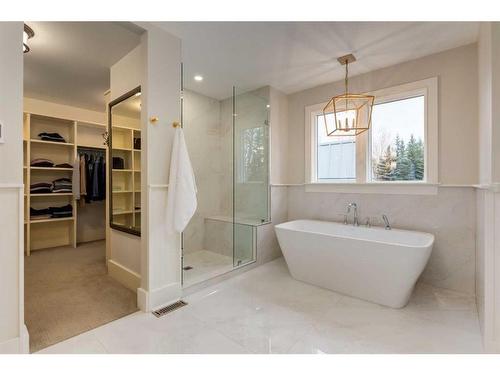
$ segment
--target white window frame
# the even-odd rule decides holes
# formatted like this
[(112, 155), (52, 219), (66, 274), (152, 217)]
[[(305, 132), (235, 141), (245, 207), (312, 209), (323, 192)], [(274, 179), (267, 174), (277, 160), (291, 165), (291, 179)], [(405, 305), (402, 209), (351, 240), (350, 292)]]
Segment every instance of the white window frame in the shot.
[(305, 165), (306, 191), (313, 192), (381, 193), (388, 194), (437, 194), (438, 180), (438, 77), (431, 78), (374, 91), (367, 94), (375, 95), (375, 104), (379, 104), (423, 95), (425, 104), (424, 129), (425, 165), (423, 181), (371, 181), (371, 151), (370, 147), (371, 137), (371, 129), (356, 137), (356, 180), (318, 180), (316, 175), (317, 139), (315, 115), (321, 114), (326, 102), (305, 107)]

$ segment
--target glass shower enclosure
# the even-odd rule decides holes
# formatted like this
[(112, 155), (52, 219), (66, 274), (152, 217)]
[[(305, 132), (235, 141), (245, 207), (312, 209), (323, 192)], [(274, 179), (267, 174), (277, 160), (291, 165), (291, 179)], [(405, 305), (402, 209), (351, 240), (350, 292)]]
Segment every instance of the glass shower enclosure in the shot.
[(182, 120), (184, 133), (195, 175), (198, 191), (198, 205), (196, 213), (183, 233), (182, 240), (182, 281), (185, 288), (256, 261), (257, 227), (270, 221), (269, 206), (269, 92), (266, 88), (245, 92), (232, 88), (226, 97), (214, 97), (195, 90), (195, 85), (183, 88), (182, 97)]

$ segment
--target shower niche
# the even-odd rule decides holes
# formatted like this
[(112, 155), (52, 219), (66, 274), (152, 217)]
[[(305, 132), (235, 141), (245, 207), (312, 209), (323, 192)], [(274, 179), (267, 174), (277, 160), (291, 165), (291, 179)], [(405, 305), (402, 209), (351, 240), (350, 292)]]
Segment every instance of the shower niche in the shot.
[(245, 92), (233, 88), (228, 90), (227, 95), (216, 97), (203, 93), (194, 85), (184, 85), (182, 99), (183, 128), (196, 179), (198, 191), (198, 205), (196, 213), (183, 233), (182, 248), (182, 281), (184, 287), (196, 284), (254, 262), (256, 258), (257, 227), (269, 222), (269, 92), (267, 88)]

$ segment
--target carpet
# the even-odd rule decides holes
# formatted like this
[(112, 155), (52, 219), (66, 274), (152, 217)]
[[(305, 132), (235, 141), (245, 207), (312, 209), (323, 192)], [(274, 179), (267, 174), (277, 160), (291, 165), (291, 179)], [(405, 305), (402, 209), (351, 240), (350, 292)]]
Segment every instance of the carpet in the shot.
[(137, 298), (135, 293), (108, 276), (105, 264), (105, 241), (97, 241), (80, 245), (75, 249), (71, 247), (63, 247), (36, 251), (29, 257), (25, 257), (25, 321), (30, 337), (30, 351), (34, 352), (137, 311)]

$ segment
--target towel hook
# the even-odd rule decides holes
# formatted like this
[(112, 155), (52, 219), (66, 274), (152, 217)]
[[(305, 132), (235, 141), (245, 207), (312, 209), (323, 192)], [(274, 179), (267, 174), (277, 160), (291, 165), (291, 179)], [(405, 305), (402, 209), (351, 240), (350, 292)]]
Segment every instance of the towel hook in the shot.
[(172, 127), (177, 128), (177, 127), (181, 127), (182, 129), (182, 126), (179, 122), (175, 121), (172, 123)]

